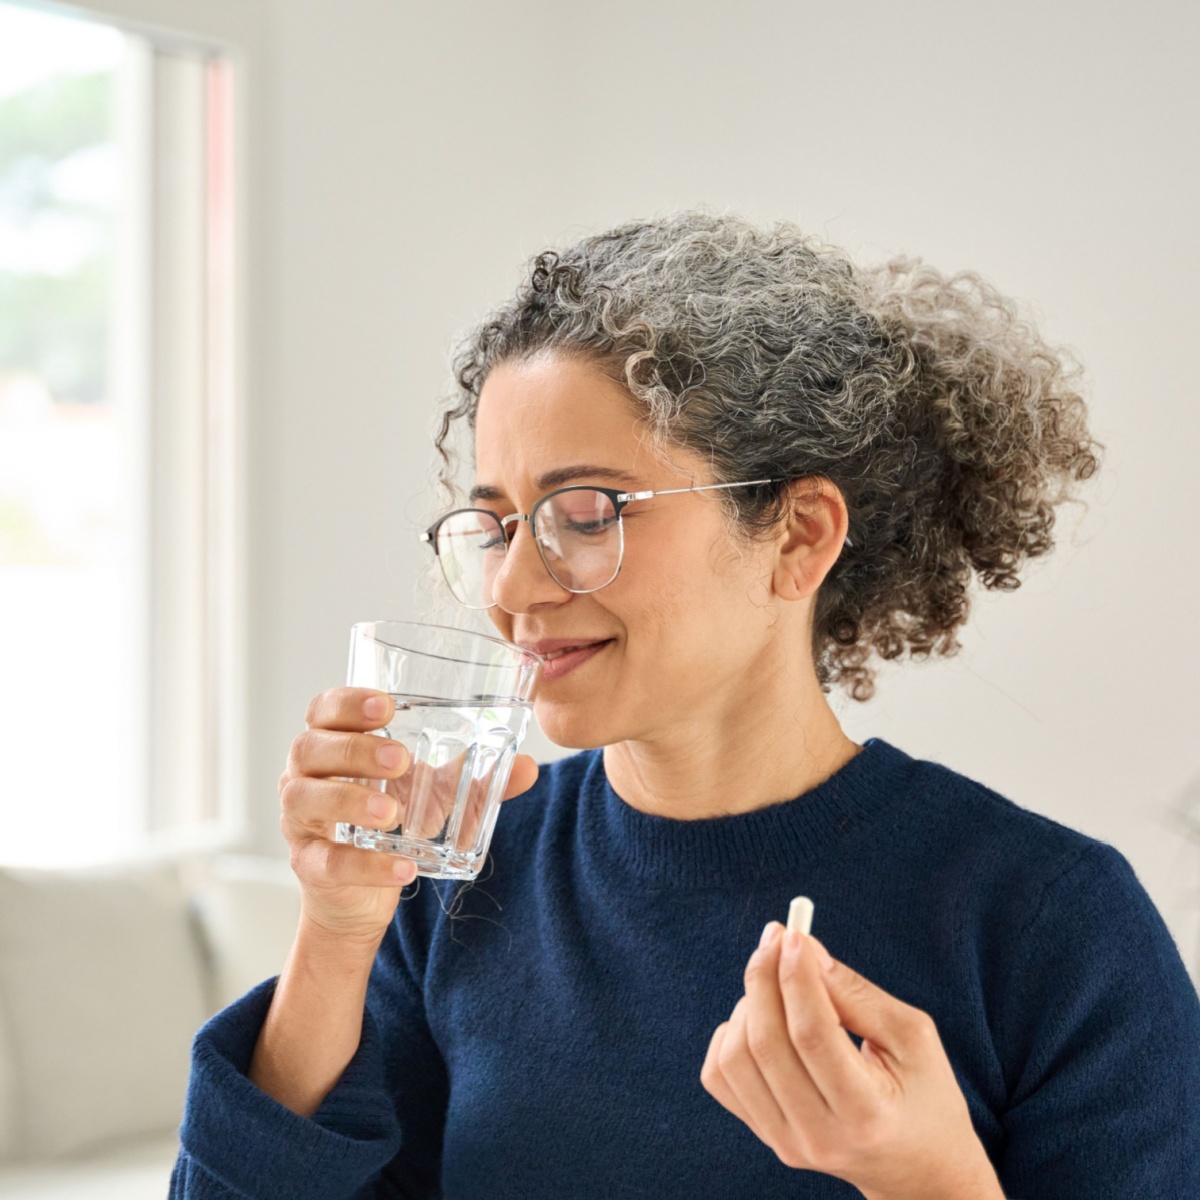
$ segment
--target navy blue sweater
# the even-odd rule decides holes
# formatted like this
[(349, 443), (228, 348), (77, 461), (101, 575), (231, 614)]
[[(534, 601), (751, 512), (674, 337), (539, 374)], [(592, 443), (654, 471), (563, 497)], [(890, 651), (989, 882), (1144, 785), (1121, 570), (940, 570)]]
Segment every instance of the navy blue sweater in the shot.
[(815, 900), (814, 932), (835, 956), (900, 999), (931, 1013), (1005, 1195), (1022, 1200), (1195, 1200), (1200, 1194), (1200, 1002), (1169, 931), (1127, 861), (1114, 847), (1030, 812), (959, 774), (875, 740), (829, 780), (791, 801), (738, 815), (687, 822), (645, 814), (624, 803), (609, 786), (598, 748), (543, 766), (536, 786), (504, 804), (483, 878), (472, 884), (423, 880), (407, 889), (373, 966), (359, 1050), (311, 1120), (299, 1117), (260, 1091), (245, 1077), (276, 980), (267, 980), (209, 1021), (197, 1034), (171, 1197), (190, 1200), (237, 1196), (285, 1200), (442, 1196), (455, 1200), (755, 1197), (849, 1198), (861, 1193), (836, 1177), (790, 1168), (704, 1090), (699, 1077), (709, 1040), (743, 992), (744, 967), (767, 920), (786, 918), (789, 899), (801, 893)]

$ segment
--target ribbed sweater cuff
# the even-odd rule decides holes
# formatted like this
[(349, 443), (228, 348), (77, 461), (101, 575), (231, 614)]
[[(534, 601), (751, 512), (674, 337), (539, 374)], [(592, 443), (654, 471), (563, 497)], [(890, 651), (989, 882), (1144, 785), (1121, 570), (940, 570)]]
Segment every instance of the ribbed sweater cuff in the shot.
[(340, 1079), (310, 1120), (291, 1111), (255, 1086), (247, 1076), (255, 1046), (274, 993), (277, 976), (257, 986), (204, 1024), (192, 1044), (192, 1067), (180, 1135), (183, 1148), (212, 1175), (230, 1187), (261, 1200), (270, 1200), (273, 1185), (285, 1189), (288, 1200), (331, 1200), (351, 1196), (389, 1163), (401, 1146), (401, 1133), (386, 1089), (378, 1031), (370, 1013), (365, 1011), (360, 1046)]

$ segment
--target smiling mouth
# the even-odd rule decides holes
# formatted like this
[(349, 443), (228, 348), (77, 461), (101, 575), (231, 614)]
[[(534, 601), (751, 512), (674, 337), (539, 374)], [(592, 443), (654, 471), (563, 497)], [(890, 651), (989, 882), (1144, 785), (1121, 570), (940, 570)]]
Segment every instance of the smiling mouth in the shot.
[(610, 645), (614, 644), (617, 639), (606, 640), (585, 645), (574, 649), (568, 648), (545, 657), (541, 678), (545, 683), (549, 684), (562, 677), (573, 672), (582, 665), (597, 657)]
[(606, 639), (606, 640), (569, 647), (565, 647), (559, 650), (544, 656), (546, 661), (553, 661), (562, 656), (582, 649), (587, 649), (605, 644), (612, 639)]

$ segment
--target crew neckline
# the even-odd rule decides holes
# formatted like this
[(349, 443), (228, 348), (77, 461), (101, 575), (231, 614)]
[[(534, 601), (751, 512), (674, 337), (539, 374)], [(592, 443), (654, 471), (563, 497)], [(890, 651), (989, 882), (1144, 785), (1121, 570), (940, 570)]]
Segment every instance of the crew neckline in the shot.
[(752, 877), (794, 872), (797, 861), (811, 861), (837, 841), (846, 839), (903, 794), (903, 782), (914, 759), (880, 738), (872, 737), (863, 742), (863, 749), (826, 780), (792, 799), (744, 813), (695, 819), (680, 819), (645, 813), (624, 801), (613, 789), (605, 773), (602, 747), (593, 751), (581, 788), (587, 849), (647, 882), (671, 886), (723, 886)]

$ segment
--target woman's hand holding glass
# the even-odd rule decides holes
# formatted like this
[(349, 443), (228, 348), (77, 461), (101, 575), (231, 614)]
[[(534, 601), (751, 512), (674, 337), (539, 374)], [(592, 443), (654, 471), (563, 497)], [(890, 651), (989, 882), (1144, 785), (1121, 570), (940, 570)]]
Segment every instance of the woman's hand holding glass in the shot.
[[(1003, 1200), (1003, 1192), (973, 1126), (969, 1110), (931, 1016), (883, 990), (832, 957), (817, 940), (771, 922), (745, 970), (745, 992), (726, 1021), (715, 1029), (701, 1073), (702, 1086), (720, 1103), (743, 1122), (788, 1166), (834, 1175), (856, 1186), (870, 1200)], [(846, 1031), (862, 1036), (862, 1050), (855, 1048)]]
[[(294, 739), (286, 767), (279, 781), (282, 832), (289, 845), (292, 868), (302, 886), (302, 919), (345, 940), (375, 947), (392, 919), (402, 888), (416, 879), (416, 863), (396, 855), (378, 853), (333, 841), (334, 826), (340, 822), (387, 830), (397, 825), (397, 800), (394, 792), (378, 790), (355, 779), (396, 781), (410, 768), (411, 760), (406, 747), (373, 734), (391, 719), (395, 705), (388, 693), (344, 686), (320, 693), (309, 704), (305, 730)], [(535, 784), (539, 771), (533, 757), (519, 753), (514, 760), (504, 800), (524, 792)]]

